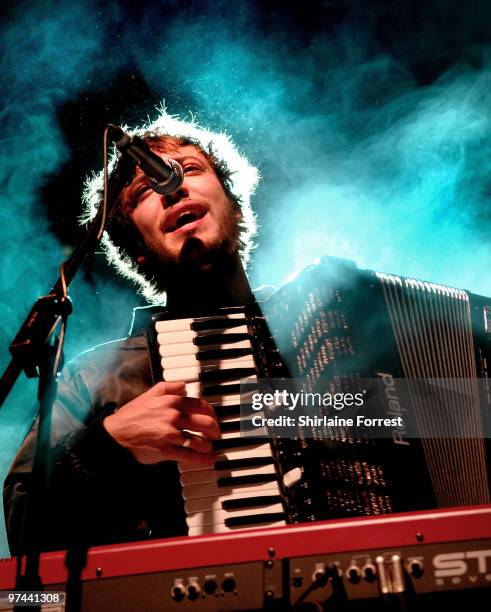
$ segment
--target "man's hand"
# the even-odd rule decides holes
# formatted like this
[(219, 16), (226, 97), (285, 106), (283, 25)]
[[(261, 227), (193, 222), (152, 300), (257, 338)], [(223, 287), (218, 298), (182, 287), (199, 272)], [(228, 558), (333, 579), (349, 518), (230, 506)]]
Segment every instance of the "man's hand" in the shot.
[[(132, 453), (136, 460), (143, 464), (153, 464), (166, 460), (173, 460), (202, 465), (212, 465), (216, 460), (216, 456), (212, 451), (211, 440), (220, 438), (220, 432), (215, 413), (209, 404), (200, 399), (185, 397), (185, 384), (160, 382), (122, 407), (113, 414), (104, 419), (103, 424), (108, 433), (120, 444)], [(186, 435), (183, 430), (199, 432), (200, 436)]]

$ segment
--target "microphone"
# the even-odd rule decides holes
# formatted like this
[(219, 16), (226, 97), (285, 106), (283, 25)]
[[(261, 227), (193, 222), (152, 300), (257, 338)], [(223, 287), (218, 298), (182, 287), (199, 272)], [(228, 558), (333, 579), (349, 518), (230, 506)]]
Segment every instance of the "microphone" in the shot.
[(139, 166), (149, 179), (150, 186), (156, 192), (160, 194), (167, 195), (176, 191), (181, 187), (184, 177), (183, 170), (181, 166), (177, 161), (170, 158), (163, 159), (154, 153), (142, 139), (137, 136), (131, 136), (125, 132), (118, 126), (108, 124), (109, 134), (115, 145), (122, 154), (130, 156)]

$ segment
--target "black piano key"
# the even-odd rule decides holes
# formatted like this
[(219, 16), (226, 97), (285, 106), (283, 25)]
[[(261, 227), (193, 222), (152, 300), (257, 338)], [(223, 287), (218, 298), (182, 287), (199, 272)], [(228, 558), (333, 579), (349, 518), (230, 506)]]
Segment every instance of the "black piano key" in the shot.
[(219, 425), (220, 431), (223, 433), (235, 432), (240, 433), (241, 427), (241, 421), (226, 421), (224, 422), (220, 422)]
[(230, 369), (201, 372), (199, 375), (199, 380), (204, 383), (209, 383), (240, 379), (245, 379), (256, 374), (255, 368), (248, 367), (243, 369), (239, 367)]
[(229, 359), (233, 359), (238, 358), (243, 356), (252, 355), (252, 350), (249, 348), (233, 348), (231, 349), (205, 349), (196, 354), (197, 360), (201, 361), (216, 360)]
[(202, 397), (206, 398), (210, 396), (228, 395), (235, 394), (235, 395), (240, 394), (241, 390), (241, 386), (238, 382), (237, 384), (223, 385), (213, 385), (205, 386), (202, 390)]
[(275, 460), (271, 457), (250, 457), (248, 458), (238, 459), (220, 460), (215, 463), (214, 468), (215, 470), (230, 469), (240, 468), (257, 467), (261, 467), (267, 465), (273, 464)]
[(259, 445), (265, 443), (265, 438), (241, 437), (233, 438), (215, 440), (212, 442), (213, 448), (216, 451), (224, 450), (243, 447), (253, 445)]
[[(245, 418), (240, 420), (234, 421), (225, 421), (220, 423), (220, 431), (223, 433), (227, 433), (234, 432), (238, 433), (243, 432), (253, 431), (258, 428), (254, 426), (251, 418)], [(221, 412), (219, 415), (222, 416)]]
[(258, 484), (262, 484), (277, 481), (278, 478), (276, 474), (256, 474), (252, 475), (239, 476), (227, 477), (222, 477), (217, 480), (217, 487), (227, 487), (234, 486), (252, 484), (250, 485)]
[(247, 323), (246, 318), (236, 319), (217, 318), (213, 319), (196, 320), (190, 324), (190, 328), (195, 331), (205, 331), (215, 329), (229, 329), (237, 327), (246, 325)]
[(222, 504), (222, 508), (225, 510), (235, 510), (248, 508), (262, 506), (267, 506), (283, 502), (282, 499), (279, 495), (268, 495), (266, 496), (261, 496), (244, 498), (240, 498), (229, 500), (225, 500)]
[(197, 346), (216, 345), (223, 345), (246, 340), (250, 341), (249, 335), (244, 333), (231, 333), (229, 334), (216, 334), (203, 336), (199, 336), (193, 339), (193, 343)]
[(235, 405), (225, 406), (215, 406), (215, 411), (219, 418), (230, 416), (240, 416), (241, 412), (241, 407), (239, 403)]
[(235, 517), (227, 518), (224, 522), (227, 527), (237, 527), (249, 525), (260, 524), (271, 522), (275, 522), (283, 520), (286, 518), (284, 513), (265, 513), (255, 515)]

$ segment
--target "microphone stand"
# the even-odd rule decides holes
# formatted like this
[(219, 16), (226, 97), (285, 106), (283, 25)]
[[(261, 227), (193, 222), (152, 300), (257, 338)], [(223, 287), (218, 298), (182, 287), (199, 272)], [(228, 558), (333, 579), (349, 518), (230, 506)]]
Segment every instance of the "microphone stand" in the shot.
[[(23, 370), (28, 377), (39, 377), (38, 391), (39, 409), (38, 430), (31, 479), (32, 483), (25, 503), (17, 570), (17, 590), (42, 590), (42, 583), (39, 574), (39, 561), (42, 544), (41, 534), (43, 514), (40, 510), (44, 495), (49, 494), (50, 480), (50, 438), (52, 406), (56, 393), (56, 378), (61, 360), (64, 336), (67, 319), (72, 310), (67, 289), (88, 253), (93, 251), (103, 233), (103, 227), (122, 190), (133, 179), (135, 162), (123, 154), (116, 170), (107, 181), (106, 208), (102, 204), (80, 244), (67, 261), (62, 264), (60, 275), (49, 294), (37, 299), (10, 346), (12, 358), (0, 381), (0, 407)], [(78, 609), (80, 603), (76, 601), (69, 602), (67, 596), (67, 602), (71, 610)], [(55, 337), (55, 331), (61, 323), (60, 339)], [(105, 152), (107, 148), (107, 138), (105, 133)]]

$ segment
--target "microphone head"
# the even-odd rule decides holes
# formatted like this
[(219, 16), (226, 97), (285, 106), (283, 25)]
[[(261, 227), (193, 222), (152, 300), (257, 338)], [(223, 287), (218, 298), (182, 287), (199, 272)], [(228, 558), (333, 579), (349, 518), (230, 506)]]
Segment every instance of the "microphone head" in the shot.
[(150, 180), (149, 183), (152, 189), (156, 192), (162, 195), (168, 195), (180, 189), (184, 179), (184, 175), (182, 167), (177, 161), (170, 158), (164, 158), (165, 163), (171, 168), (171, 173), (168, 179), (164, 182), (157, 182)]
[(124, 148), (128, 144), (129, 144), (131, 140), (128, 134), (123, 131), (122, 128), (113, 124), (107, 124), (110, 139), (113, 141), (118, 148)]

